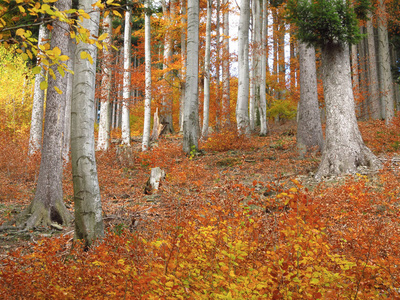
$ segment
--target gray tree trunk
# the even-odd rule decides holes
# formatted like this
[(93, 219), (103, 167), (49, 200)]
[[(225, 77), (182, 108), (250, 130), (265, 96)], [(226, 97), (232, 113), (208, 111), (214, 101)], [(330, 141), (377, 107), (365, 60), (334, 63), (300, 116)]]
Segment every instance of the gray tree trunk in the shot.
[(307, 47), (306, 44), (299, 42), (299, 47), (298, 45), (300, 60), (299, 58), (300, 74), (300, 100), (298, 110), (297, 139), (297, 148), (300, 156), (304, 157), (306, 153), (311, 150), (318, 151), (322, 150), (323, 144), (323, 137), (318, 100), (317, 85), (316, 63), (315, 56), (315, 50), (313, 46)]
[(131, 10), (132, 10), (131, 6), (128, 6), (125, 16), (124, 44), (124, 62), (123, 91), (122, 109), (121, 124), (121, 136), (123, 145), (130, 145), (130, 119), (129, 112), (130, 89), (131, 73), (130, 71), (131, 59)]
[(215, 65), (216, 79), (216, 113), (215, 126), (216, 130), (219, 130), (221, 126), (221, 100), (220, 79), (220, 12), (221, 4), (220, 0), (217, 0), (216, 3), (216, 51), (216, 61)]
[(150, 1), (146, 0), (145, 3), (145, 99), (144, 104), (145, 108), (144, 117), (144, 127), (143, 132), (142, 151), (147, 151), (150, 146), (150, 141), (151, 109), (151, 87), (152, 89), (151, 82), (151, 45), (150, 40), (151, 36), (150, 25), (151, 27), (150, 20), (150, 15), (147, 11), (149, 7)]
[(390, 52), (388, 36), (387, 25), (386, 10), (385, 5), (383, 0), (379, 0), (378, 5), (380, 12), (378, 15), (378, 42), (380, 81), (381, 102), (384, 108), (385, 108), (384, 115), (386, 125), (389, 125), (394, 116), (394, 105), (395, 105), (393, 89), (393, 83), (390, 65)]
[(209, 114), (210, 92), (210, 75), (211, 77), (210, 68), (210, 63), (211, 41), (211, 7), (212, 5), (211, 0), (207, 0), (207, 11), (206, 34), (205, 56), (204, 73), (204, 90), (203, 113), (202, 139), (206, 139), (208, 135), (209, 121)]
[(104, 48), (103, 53), (102, 74), (101, 87), (101, 94), (100, 115), (98, 137), (97, 150), (101, 150), (105, 151), (108, 150), (110, 143), (110, 132), (111, 128), (110, 111), (111, 78), (112, 74), (111, 71), (111, 47), (112, 27), (112, 23), (111, 14), (108, 14), (103, 21), (103, 32), (108, 34), (104, 41), (110, 48)]
[(372, 22), (372, 13), (369, 13), (369, 19), (366, 24), (367, 33), (368, 53), (367, 60), (369, 80), (368, 84), (369, 92), (369, 115), (374, 119), (380, 119), (381, 117), (380, 99), (379, 94), (379, 85), (378, 78), (376, 57), (375, 44), (374, 30)]
[[(167, 24), (167, 30), (165, 35), (164, 50), (164, 54), (163, 69), (169, 68), (172, 62), (173, 54), (173, 45), (172, 30), (174, 25), (174, 21), (176, 12), (176, 0), (170, 0), (169, 7), (170, 5), (169, 11), (168, 9), (165, 0), (163, 0), (163, 11)], [(173, 122), (173, 111), (172, 113), (173, 103), (172, 92), (166, 92), (171, 89), (172, 73), (169, 71), (164, 74), (165, 81), (164, 82), (165, 95), (162, 95), (162, 105), (160, 111), (160, 121), (165, 127), (165, 132), (170, 133), (174, 133)]]
[(222, 49), (223, 47), (222, 54), (222, 105), (221, 122), (223, 127), (230, 125), (230, 61), (229, 38), (229, 0), (224, 0), (223, 4), (224, 8), (223, 21), (223, 44)]
[[(33, 229), (38, 226), (49, 226), (53, 223), (64, 225), (68, 224), (71, 219), (70, 213), (66, 208), (63, 201), (62, 179), (63, 171), (62, 148), (65, 110), (67, 83), (67, 78), (61, 76), (57, 69), (57, 65), (52, 65), (52, 69), (57, 78), (49, 76), (48, 81), (48, 89), (45, 116), (44, 130), (40, 169), (35, 196), (28, 208), (19, 215), (16, 221), (18, 225), (27, 230)], [(68, 47), (69, 39), (64, 33), (69, 31), (69, 25), (63, 22), (55, 21), (51, 42), (51, 49), (58, 47), (63, 55), (69, 56), (69, 51)], [(71, 8), (71, 0), (60, 0), (55, 3), (55, 7), (60, 11), (64, 11)], [(53, 87), (59, 88), (64, 93), (60, 94)]]
[(199, 48), (199, 0), (188, 0), (188, 17), (187, 40), (187, 63), (186, 86), (186, 94), (184, 111), (183, 132), (183, 150), (186, 154), (190, 154), (191, 151), (198, 151), (199, 127), (198, 96), (198, 66), (199, 58), (198, 60)]
[(238, 77), (238, 88), (237, 105), (236, 114), (237, 128), (240, 133), (248, 134), (250, 133), (249, 122), (248, 104), (249, 100), (249, 35), (250, 13), (250, 0), (242, 0), (240, 10), (239, 28), (238, 55), (238, 68), (239, 72)]
[[(81, 42), (76, 47), (75, 58), (72, 107), (71, 132), (71, 154), (74, 194), (75, 218), (75, 238), (84, 240), (86, 246), (90, 246), (96, 239), (104, 235), (102, 214), (102, 210), (95, 155), (94, 122), (94, 117), (96, 64), (97, 49), (95, 45)], [(100, 14), (98, 10), (93, 10), (92, 6), (97, 0), (80, 0), (78, 7), (90, 15), (90, 19), (84, 19), (81, 25), (89, 29), (92, 36), (98, 36)], [(93, 65), (87, 60), (83, 60), (79, 57), (82, 51), (89, 53), (93, 59)]]
[[(46, 75), (44, 69), (42, 68), (41, 72), (35, 75), (34, 96), (33, 98), (32, 113), (30, 132), (29, 146), (28, 155), (31, 155), (37, 151), (41, 149), (42, 138), (43, 118), (43, 114), (45, 91), (40, 88), (40, 85), (43, 80), (45, 80)], [(46, 27), (47, 26), (43, 24), (39, 26), (38, 46), (46, 44), (49, 37), (49, 33)], [(40, 52), (37, 54), (40, 54), (41, 50), (37, 50)]]
[(364, 166), (374, 169), (380, 168), (381, 164), (374, 154), (366, 147), (363, 141), (359, 130), (355, 113), (353, 90), (352, 89), (349, 50), (347, 45), (329, 44), (322, 49), (322, 61), (324, 93), (327, 117), (326, 124), (326, 139), (321, 162), (318, 170), (316, 174), (316, 179), (326, 175), (353, 173), (357, 172), (357, 167)]
[(180, 105), (179, 120), (180, 132), (183, 132), (184, 104), (185, 106), (186, 83), (186, 30), (187, 25), (186, 14), (187, 10), (186, 1), (182, 0), (181, 7), (181, 11), (182, 17), (181, 21), (182, 25), (181, 34), (181, 59), (180, 82)]
[(261, 71), (260, 94), (260, 101), (259, 105), (260, 119), (260, 135), (266, 135), (268, 131), (267, 123), (266, 110), (266, 82), (267, 60), (266, 53), (268, 50), (267, 46), (268, 28), (268, 5), (267, 0), (263, 0), (262, 18), (261, 51)]

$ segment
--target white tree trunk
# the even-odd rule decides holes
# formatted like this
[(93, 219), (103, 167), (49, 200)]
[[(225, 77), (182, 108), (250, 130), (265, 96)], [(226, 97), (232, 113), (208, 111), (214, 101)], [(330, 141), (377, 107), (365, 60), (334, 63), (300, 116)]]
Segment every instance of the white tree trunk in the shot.
[(256, 25), (257, 11), (257, 7), (260, 1), (252, 1), (251, 3), (252, 7), (251, 12), (252, 19), (250, 20), (252, 27), (251, 36), (252, 50), (249, 62), (251, 66), (249, 74), (250, 93), (249, 102), (249, 126), (251, 131), (254, 131), (255, 126), (256, 110), (255, 112), (256, 106), (256, 95), (257, 83), (258, 59), (257, 52), (256, 35), (256, 31), (261, 29), (258, 22)]
[(211, 41), (211, 7), (212, 5), (211, 0), (207, 0), (207, 12), (206, 35), (205, 55), (204, 76), (204, 92), (203, 115), (202, 138), (206, 139), (208, 135), (209, 121), (209, 113), (210, 91), (210, 63)]
[(323, 144), (323, 139), (322, 130), (318, 100), (317, 85), (315, 50), (313, 46), (308, 46), (300, 41), (298, 46), (300, 59), (299, 61), (300, 71), (300, 99), (297, 116), (298, 117), (297, 132), (297, 148), (300, 156), (304, 157), (307, 152), (312, 151), (318, 151), (322, 150)]
[(223, 47), (222, 60), (222, 108), (221, 119), (223, 127), (230, 125), (230, 64), (229, 35), (229, 0), (224, 0), (223, 5), (224, 12), (223, 17), (223, 42), (222, 49)]
[[(95, 45), (81, 42), (76, 46), (75, 56), (74, 77), (74, 84), (72, 104), (71, 143), (71, 153), (74, 195), (75, 217), (75, 238), (84, 240), (86, 246), (90, 246), (96, 239), (104, 235), (100, 191), (98, 181), (95, 153), (94, 124), (95, 120), (94, 118), (96, 63), (97, 49)], [(93, 10), (92, 5), (96, 3), (96, 0), (80, 0), (78, 7), (90, 15), (90, 19), (83, 19), (82, 26), (90, 30), (91, 36), (98, 36), (100, 14), (98, 10)], [(80, 54), (83, 50), (88, 53), (93, 57), (93, 65), (87, 60), (80, 59)]]
[(198, 147), (199, 131), (198, 93), (198, 69), (199, 39), (199, 0), (188, 0), (188, 18), (187, 41), (187, 64), (186, 87), (186, 94), (184, 111), (183, 132), (183, 151), (188, 154), (192, 151), (197, 151)]
[(260, 135), (266, 135), (268, 132), (266, 110), (266, 80), (267, 60), (266, 53), (268, 50), (267, 46), (268, 26), (268, 7), (267, 0), (263, 0), (262, 18), (261, 51), (261, 71), (260, 94), (260, 101), (259, 105), (260, 119)]
[(187, 24), (186, 15), (187, 9), (185, 0), (182, 0), (181, 9), (181, 14), (182, 16), (181, 21), (182, 25), (181, 34), (181, 55), (180, 86), (181, 91), (180, 100), (180, 109), (179, 120), (180, 132), (183, 132), (184, 104), (185, 105), (186, 83), (186, 34)]
[(131, 19), (131, 6), (129, 6), (125, 14), (125, 20), (124, 43), (124, 65), (123, 88), (122, 113), (121, 120), (121, 136), (123, 145), (130, 145), (130, 121), (129, 110), (130, 90), (131, 72), (130, 74), (131, 56), (131, 27), (130, 23)]
[(147, 151), (150, 146), (150, 134), (151, 128), (150, 130), (151, 120), (151, 96), (152, 98), (151, 91), (151, 46), (150, 42), (151, 34), (150, 14), (146, 11), (149, 9), (149, 0), (146, 0), (145, 3), (145, 100), (144, 107), (145, 105), (144, 118), (143, 140), (142, 143), (142, 151)]
[(104, 47), (103, 54), (102, 73), (101, 88), (101, 94), (100, 115), (98, 137), (97, 150), (108, 150), (110, 143), (110, 132), (111, 128), (110, 111), (110, 104), (111, 82), (111, 51), (112, 23), (111, 14), (108, 14), (103, 21), (103, 32), (107, 33), (108, 35), (104, 41), (108, 45), (107, 49)]
[(368, 59), (367, 57), (368, 65), (368, 74), (369, 80), (368, 84), (369, 92), (369, 102), (370, 116), (374, 119), (381, 119), (381, 113), (379, 91), (379, 87), (376, 58), (374, 30), (372, 22), (372, 13), (369, 13), (370, 20), (368, 20), (366, 25), (367, 31), (368, 53)]
[(238, 68), (239, 72), (238, 77), (238, 87), (237, 108), (236, 112), (237, 128), (240, 133), (249, 134), (250, 130), (249, 125), (248, 102), (249, 102), (249, 34), (250, 12), (250, 0), (242, 0), (240, 9), (239, 32)]
[[(45, 91), (40, 88), (40, 84), (46, 77), (44, 69), (42, 68), (41, 72), (35, 75), (34, 96), (33, 98), (32, 113), (30, 132), (29, 146), (28, 155), (31, 155), (37, 151), (41, 149), (42, 136), (43, 120), (43, 111), (44, 103)], [(43, 23), (39, 28), (38, 46), (46, 44), (49, 37), (49, 33), (46, 27)], [(37, 50), (40, 52), (37, 54), (40, 54), (41, 50)]]
[(390, 64), (390, 53), (388, 36), (386, 12), (385, 5), (383, 0), (378, 0), (378, 6), (380, 11), (378, 15), (378, 44), (379, 58), (380, 82), (381, 102), (385, 109), (385, 121), (386, 125), (389, 125), (394, 116), (394, 105), (395, 105), (393, 89), (393, 83)]
[(349, 54), (349, 50), (347, 45), (329, 44), (322, 49), (322, 61), (324, 93), (326, 108), (326, 140), (319, 169), (316, 174), (316, 179), (326, 175), (349, 173), (355, 173), (358, 166), (366, 166), (372, 169), (376, 169), (381, 166), (380, 162), (364, 143), (359, 130), (355, 113), (354, 101), (351, 78), (351, 74)]

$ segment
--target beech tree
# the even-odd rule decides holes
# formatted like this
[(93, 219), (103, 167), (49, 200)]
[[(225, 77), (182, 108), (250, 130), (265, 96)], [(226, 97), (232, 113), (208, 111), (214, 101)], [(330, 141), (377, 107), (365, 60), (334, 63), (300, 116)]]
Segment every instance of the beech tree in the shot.
[(223, 0), (223, 31), (222, 54), (222, 106), (221, 121), (223, 127), (229, 125), (230, 125), (230, 64), (229, 35), (229, 0)]
[(142, 151), (148, 150), (150, 146), (150, 134), (151, 112), (151, 48), (150, 39), (151, 35), (150, 28), (150, 16), (151, 12), (149, 10), (149, 0), (146, 0), (145, 3), (145, 100), (144, 104), (145, 108), (144, 117), (144, 127), (143, 132)]
[[(67, 78), (60, 73), (56, 65), (52, 65), (49, 72), (51, 75), (48, 80), (48, 90), (45, 115), (45, 119), (40, 169), (35, 196), (31, 203), (15, 220), (18, 226), (27, 230), (33, 229), (38, 226), (49, 226), (55, 223), (62, 225), (68, 224), (71, 219), (69, 211), (67, 210), (63, 201), (62, 178), (63, 171), (62, 150), (64, 118), (65, 105), (66, 101)], [(64, 33), (69, 31), (69, 24), (56, 20), (53, 27), (50, 47), (56, 56), (69, 55), (68, 47), (69, 37)], [(55, 4), (56, 9), (60, 11), (65, 11), (71, 8), (71, 0), (58, 0)]]
[(199, 0), (188, 0), (187, 39), (187, 60), (186, 83), (186, 93), (184, 109), (183, 132), (183, 151), (189, 155), (192, 151), (198, 151), (199, 127), (198, 94), (198, 87), (199, 39)]
[[(30, 155), (41, 149), (42, 136), (43, 120), (43, 114), (45, 91), (45, 87), (41, 88), (41, 84), (45, 81), (45, 70), (41, 67), (41, 71), (35, 75), (34, 95), (32, 107), (32, 114), (30, 132), (29, 147), (28, 154)], [(49, 33), (47, 29), (46, 25), (42, 24), (39, 26), (38, 47), (39, 48), (45, 44), (46, 44), (49, 37)], [(40, 66), (40, 61), (38, 61), (36, 65)]]
[(355, 13), (345, 2), (328, 0), (320, 0), (314, 2), (302, 1), (297, 3), (293, 1), (289, 4), (290, 16), (299, 29), (298, 34), (299, 40), (305, 43), (320, 46), (322, 55), (322, 67), (324, 90), (324, 95), (326, 106), (326, 140), (319, 169), (316, 174), (316, 179), (328, 175), (346, 173), (355, 173), (360, 165), (376, 169), (382, 164), (364, 143), (359, 130), (355, 113), (354, 99), (352, 87), (349, 49), (348, 45), (357, 43), (361, 38)]
[[(96, 239), (104, 235), (101, 202), (96, 163), (95, 152), (94, 126), (95, 96), (96, 59), (97, 51), (96, 44), (91, 44), (81, 41), (76, 45), (74, 72), (72, 105), (71, 109), (72, 113), (71, 124), (71, 153), (74, 195), (75, 223), (75, 238), (84, 240), (87, 247), (91, 245)], [(90, 19), (83, 19), (82, 26), (90, 31), (91, 36), (98, 36), (100, 14), (98, 9), (93, 7), (97, 0), (80, 0), (79, 5), (90, 17)], [(86, 56), (90, 59), (81, 59)]]
[(248, 103), (249, 101), (249, 35), (250, 13), (250, 0), (242, 0), (240, 10), (240, 18), (239, 23), (238, 68), (239, 72), (238, 77), (238, 91), (236, 113), (237, 128), (239, 132), (247, 134), (250, 132), (249, 123)]

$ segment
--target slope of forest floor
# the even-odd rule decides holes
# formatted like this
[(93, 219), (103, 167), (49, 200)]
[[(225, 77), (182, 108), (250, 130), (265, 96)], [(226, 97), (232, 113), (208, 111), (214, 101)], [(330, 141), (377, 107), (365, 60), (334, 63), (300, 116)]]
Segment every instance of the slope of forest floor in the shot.
[[(312, 176), (319, 164), (321, 154), (313, 154), (301, 160), (296, 153), (296, 129), (293, 123), (271, 126), (268, 136), (238, 137), (232, 129), (211, 136), (200, 144), (201, 152), (186, 156), (181, 149), (182, 138), (179, 134), (163, 137), (147, 152), (142, 154), (140, 136), (132, 141), (133, 155), (129, 159), (117, 154), (116, 143), (108, 152), (97, 152), (98, 173), (107, 235), (105, 240), (86, 253), (78, 246), (73, 247), (73, 224), (60, 231), (39, 229), (34, 232), (0, 233), (0, 295), (2, 299), (76, 299), (80, 298), (177, 299), (334, 299), (358, 298), (363, 299), (400, 298), (400, 246), (399, 183), (400, 118), (387, 128), (381, 121), (359, 122), (365, 142), (385, 164), (385, 169), (375, 174), (361, 168), (357, 175), (327, 178), (317, 183)], [(33, 200), (40, 158), (14, 154), (26, 152), (27, 138), (4, 134), (1, 138), (0, 185), (0, 224), (12, 218)], [(148, 195), (144, 191), (152, 167), (159, 167), (167, 172), (159, 191)], [(67, 207), (73, 212), (71, 165), (67, 165), (64, 174), (64, 196)]]

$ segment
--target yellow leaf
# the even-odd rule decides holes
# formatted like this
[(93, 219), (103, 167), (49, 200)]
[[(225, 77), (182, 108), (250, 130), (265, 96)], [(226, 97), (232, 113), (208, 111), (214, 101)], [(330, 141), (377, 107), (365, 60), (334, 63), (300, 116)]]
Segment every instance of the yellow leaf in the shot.
[(81, 59), (86, 59), (88, 55), (88, 53), (84, 51), (83, 50), (80, 54)]
[(58, 58), (62, 61), (66, 61), (70, 58), (66, 55), (62, 55)]
[(122, 18), (122, 16), (118, 11), (114, 10), (113, 9), (113, 13), (114, 15), (119, 17)]
[(174, 283), (170, 281), (171, 282), (167, 282), (164, 284), (168, 287), (173, 287), (174, 285)]
[(18, 6), (19, 9), (21, 13), (25, 13), (25, 10), (23, 6)]
[(93, 60), (90, 54), (87, 54), (87, 57), (91, 65), (92, 63), (93, 65)]
[(35, 74), (35, 75), (40, 73), (41, 71), (41, 67), (39, 66), (35, 66), (32, 70), (33, 74)]
[(54, 86), (54, 88), (58, 94), (62, 94), (64, 92), (58, 88), (59, 87)]
[(46, 10), (50, 9), (50, 6), (47, 4), (43, 4), (42, 6), (42, 10), (46, 11)]
[(22, 53), (21, 55), (23, 59), (24, 60), (28, 60), (28, 55), (26, 53)]
[(108, 33), (103, 33), (100, 37), (99, 35), (98, 41), (101, 41), (105, 39), (106, 37), (107, 39)]
[(17, 28), (16, 35), (23, 37), (25, 33), (25, 30), (21, 28), (19, 28), (18, 30)]
[(61, 51), (58, 47), (54, 47), (53, 50), (53, 52), (56, 57), (60, 56), (61, 52)]
[(106, 11), (104, 14), (103, 18), (105, 18), (109, 15), (109, 11)]
[(42, 81), (40, 84), (40, 89), (42, 90), (46, 90), (48, 86), (48, 85), (47, 81)]
[(90, 19), (90, 18), (89, 14), (88, 14), (82, 10), (78, 11), (80, 12), (80, 15), (86, 19)]
[(75, 37), (76, 36), (74, 31), (70, 31), (70, 36), (73, 40)]
[(27, 55), (28, 55), (30, 59), (33, 59), (32, 53), (29, 49), (25, 50), (27, 51)]
[(54, 72), (53, 69), (50, 68), (49, 71), (49, 75), (52, 76), (53, 79), (56, 80), (56, 77)]
[(60, 73), (63, 78), (65, 75), (64, 69), (60, 66), (58, 66), (57, 69), (59, 73)]

